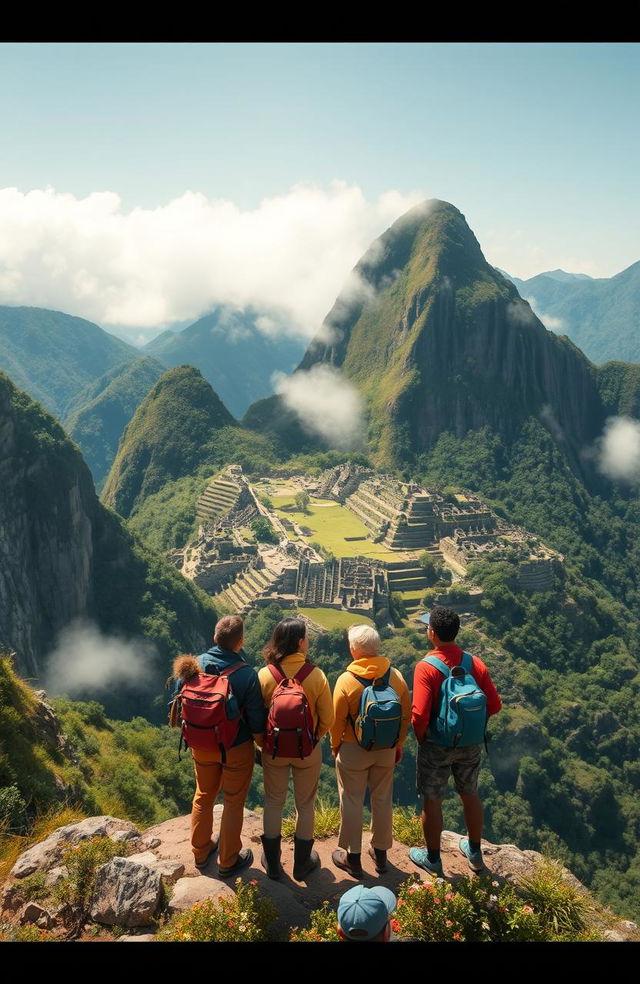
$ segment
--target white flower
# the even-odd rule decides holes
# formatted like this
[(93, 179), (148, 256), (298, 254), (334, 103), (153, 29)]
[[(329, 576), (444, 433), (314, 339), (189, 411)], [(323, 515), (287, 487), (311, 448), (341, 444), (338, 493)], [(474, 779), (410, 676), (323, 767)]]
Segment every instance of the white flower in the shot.
[(486, 930), (489, 930), (490, 928), (488, 923), (486, 922), (482, 922), (482, 928)]
[(238, 930), (243, 933), (246, 932), (246, 925), (242, 924), (238, 926)]
[(499, 882), (495, 880), (493, 881), (492, 882), (492, 886), (498, 888), (499, 886)]
[(498, 900), (498, 897), (495, 895), (491, 895), (490, 897), (490, 901), (495, 904)]

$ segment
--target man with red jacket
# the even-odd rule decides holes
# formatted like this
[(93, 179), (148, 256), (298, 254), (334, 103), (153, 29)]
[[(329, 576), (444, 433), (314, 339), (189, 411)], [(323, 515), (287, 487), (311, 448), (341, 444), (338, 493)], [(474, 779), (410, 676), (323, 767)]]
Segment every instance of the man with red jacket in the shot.
[[(456, 790), (461, 797), (468, 836), (460, 840), (460, 848), (473, 871), (481, 871), (484, 866), (481, 849), (483, 810), (477, 787), (482, 745), (478, 744), (453, 747), (447, 747), (432, 740), (430, 727), (439, 710), (441, 685), (445, 678), (444, 672), (422, 659), (415, 668), (413, 686), (412, 725), (419, 744), (417, 759), (417, 790), (423, 797), (422, 827), (427, 848), (412, 848), (408, 854), (414, 863), (431, 874), (443, 876), (440, 854), (440, 841), (443, 825), (441, 805), (450, 774), (453, 773)], [(461, 625), (458, 615), (450, 609), (437, 607), (421, 619), (427, 626), (427, 636), (434, 647), (428, 655), (439, 659), (451, 669), (462, 664), (463, 651), (454, 641)], [(472, 659), (471, 674), (486, 697), (487, 718), (501, 710), (501, 701), (485, 664), (475, 655)]]

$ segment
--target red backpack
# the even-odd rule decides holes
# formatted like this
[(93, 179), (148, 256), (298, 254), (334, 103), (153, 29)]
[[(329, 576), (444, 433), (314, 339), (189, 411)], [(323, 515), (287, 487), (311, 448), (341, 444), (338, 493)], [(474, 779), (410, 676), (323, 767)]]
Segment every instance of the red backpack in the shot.
[(302, 686), (303, 682), (314, 669), (314, 665), (307, 660), (295, 676), (288, 678), (277, 664), (269, 664), (269, 668), (277, 684), (272, 696), (266, 725), (263, 752), (271, 755), (272, 758), (278, 757), (303, 759), (310, 755), (316, 744), (312, 715), (307, 696)]
[[(180, 747), (184, 744), (188, 747), (198, 750), (220, 750), (222, 762), (226, 763), (226, 750), (232, 746), (237, 736), (241, 719), (236, 707), (230, 706), (230, 702), (236, 703), (232, 693), (228, 677), (246, 664), (242, 662), (238, 662), (215, 674), (201, 672), (184, 683), (179, 696), (181, 708), (182, 729)], [(235, 716), (229, 717), (235, 711)]]

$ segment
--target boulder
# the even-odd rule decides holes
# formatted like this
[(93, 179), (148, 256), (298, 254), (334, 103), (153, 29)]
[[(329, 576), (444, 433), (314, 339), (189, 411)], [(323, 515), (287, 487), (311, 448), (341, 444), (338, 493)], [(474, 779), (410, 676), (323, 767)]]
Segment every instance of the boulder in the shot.
[(118, 942), (153, 942), (155, 938), (154, 934), (150, 934), (146, 934), (132, 935), (124, 935), (118, 938)]
[(139, 864), (128, 859), (118, 857), (100, 867), (97, 872), (95, 886), (91, 904), (91, 918), (99, 923), (129, 927), (150, 925), (162, 899), (161, 875), (144, 864)]
[(185, 865), (179, 861), (159, 859), (151, 850), (129, 856), (128, 860), (145, 865), (160, 874), (163, 884), (173, 884), (184, 875), (185, 869)]
[(29, 902), (23, 907), (18, 916), (18, 920), (21, 925), (31, 924), (35, 924), (40, 928), (47, 929), (52, 925), (53, 921), (52, 917), (49, 912), (36, 902)]
[(209, 899), (217, 899), (225, 896), (231, 898), (235, 895), (231, 886), (225, 882), (220, 880), (203, 876), (182, 878), (177, 881), (171, 898), (168, 904), (168, 910), (171, 914), (188, 910), (197, 903)]
[(131, 832), (131, 836), (138, 836), (139, 832), (131, 822), (108, 816), (97, 816), (60, 827), (44, 840), (30, 848), (19, 857), (9, 874), (15, 878), (23, 878), (39, 870), (48, 870), (57, 865), (67, 847), (95, 837), (107, 836), (113, 839), (117, 832)]

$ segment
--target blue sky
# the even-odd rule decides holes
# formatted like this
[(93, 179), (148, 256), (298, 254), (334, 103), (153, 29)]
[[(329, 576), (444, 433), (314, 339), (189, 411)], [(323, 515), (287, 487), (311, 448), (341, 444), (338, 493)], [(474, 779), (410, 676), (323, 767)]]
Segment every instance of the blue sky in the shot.
[[(639, 158), (640, 46), (636, 44), (344, 44), (0, 44), (0, 120), (3, 136), (0, 164), (0, 188), (17, 188), (23, 194), (45, 187), (78, 200), (100, 191), (119, 196), (111, 210), (126, 218), (135, 210), (160, 210), (189, 191), (237, 209), (240, 224), (245, 213), (258, 214), (265, 199), (285, 199), (299, 183), (325, 190), (336, 180), (359, 192), (377, 216), (361, 226), (361, 237), (382, 232), (391, 210), (374, 205), (388, 192), (397, 192), (399, 211), (417, 197), (444, 198), (462, 209), (490, 261), (523, 278), (556, 267), (608, 277), (640, 259), (637, 169)], [(79, 290), (90, 293), (90, 276)], [(0, 258), (7, 262), (7, 243)]]

